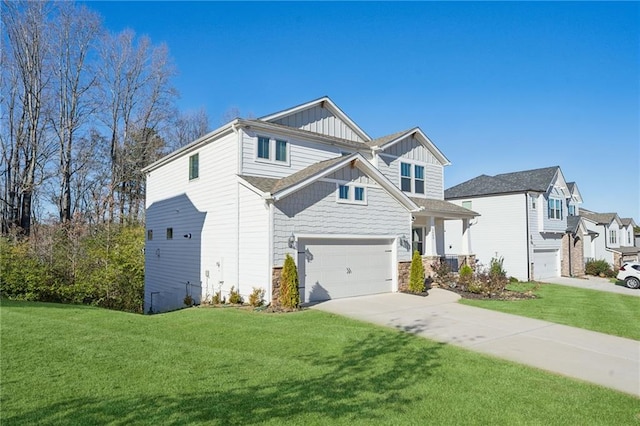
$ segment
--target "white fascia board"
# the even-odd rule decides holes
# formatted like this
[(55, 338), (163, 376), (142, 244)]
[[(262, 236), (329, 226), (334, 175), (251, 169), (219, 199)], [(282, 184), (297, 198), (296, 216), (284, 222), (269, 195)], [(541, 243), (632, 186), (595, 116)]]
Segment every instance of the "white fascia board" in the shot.
[(234, 130), (235, 127), (240, 120), (236, 119), (212, 131), (190, 143), (172, 152), (146, 167), (141, 170), (144, 173), (154, 170), (172, 161), (177, 158), (189, 153), (205, 145), (214, 141), (219, 137), (223, 136)]
[[(237, 124), (237, 126), (249, 129), (257, 129), (267, 132), (299, 138), (306, 141), (313, 141), (328, 145), (339, 147), (345, 151), (358, 151), (358, 148), (348, 143), (341, 143), (338, 141), (325, 137), (321, 134), (314, 134), (310, 132), (291, 127), (288, 128), (284, 126), (273, 124), (269, 122), (253, 121), (250, 122), (245, 120), (240, 119)], [(365, 150), (365, 146), (363, 145), (362, 149)], [(356, 144), (361, 142), (351, 142)]]
[(372, 138), (352, 120), (328, 97), (324, 95), (324, 97), (282, 111), (259, 118), (262, 121), (274, 121), (286, 116), (291, 115), (318, 105), (326, 104), (327, 109), (328, 109), (351, 127), (353, 131), (359, 135), (363, 140), (368, 141)]
[(448, 159), (436, 146), (428, 137), (419, 127), (415, 127), (415, 128), (408, 131), (394, 140), (388, 142), (381, 146), (377, 147), (372, 147), (372, 149), (376, 151), (380, 150), (384, 150), (406, 138), (411, 135), (415, 134), (419, 136), (417, 139), (433, 154), (437, 157), (444, 167), (452, 164)]

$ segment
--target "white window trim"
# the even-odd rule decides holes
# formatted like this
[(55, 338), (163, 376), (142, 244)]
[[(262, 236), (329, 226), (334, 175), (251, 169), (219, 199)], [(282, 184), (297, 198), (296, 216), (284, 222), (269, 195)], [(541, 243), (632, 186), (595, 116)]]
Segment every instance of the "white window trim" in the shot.
[[(336, 202), (341, 204), (345, 204), (368, 205), (368, 189), (366, 185), (353, 182), (348, 182), (336, 182)], [(349, 199), (340, 198), (340, 186), (345, 186), (349, 188)], [(362, 201), (358, 200), (355, 200), (355, 188), (362, 188), (364, 191), (364, 196)]]
[[(419, 161), (408, 159), (402, 157), (398, 157), (398, 187), (402, 192), (420, 197), (426, 197), (427, 193), (427, 177), (426, 179), (427, 171), (427, 163)], [(411, 174), (410, 179), (411, 187), (411, 191), (406, 191), (402, 190), (402, 163), (411, 164)], [(415, 192), (415, 184), (416, 180), (415, 175), (415, 166), (419, 166), (423, 167), (424, 176), (422, 180), (424, 184), (424, 193), (419, 193)]]
[[(563, 200), (556, 198), (549, 197), (548, 200), (549, 206), (547, 210), (549, 212), (550, 210), (554, 212), (554, 217), (549, 217), (549, 213), (547, 213), (548, 219), (551, 220), (563, 220), (565, 215), (562, 207), (563, 205)], [(558, 210), (556, 207), (558, 201), (560, 205), (560, 207)], [(552, 204), (553, 202), (553, 208), (549, 208)], [(556, 217), (559, 215), (561, 217)]]
[[(263, 163), (284, 166), (290, 167), (291, 162), (290, 148), (291, 144), (290, 141), (284, 138), (265, 136), (267, 135), (256, 135), (254, 147), (254, 161), (259, 163)], [(258, 156), (258, 147), (260, 138), (265, 138), (269, 140), (269, 158), (262, 158)], [(281, 141), (286, 143), (286, 161), (276, 160), (276, 148), (277, 144), (276, 141)]]

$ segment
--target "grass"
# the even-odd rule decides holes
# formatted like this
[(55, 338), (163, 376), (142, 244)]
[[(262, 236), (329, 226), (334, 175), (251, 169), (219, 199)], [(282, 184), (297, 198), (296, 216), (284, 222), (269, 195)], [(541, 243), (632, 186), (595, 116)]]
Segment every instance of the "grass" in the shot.
[(194, 308), (161, 315), (143, 316), (88, 307), (25, 302), (3, 301), (0, 310), (1, 331), (0, 420), (1, 425), (28, 424), (160, 424), (476, 424), (639, 424), (640, 400), (618, 392), (434, 342), (399, 331), (383, 328), (316, 311), (306, 311), (288, 314), (270, 314), (232, 309)]
[(552, 284), (530, 283), (509, 284), (508, 289), (518, 291), (533, 290), (538, 298), (509, 301), (470, 299), (461, 299), (460, 303), (517, 315), (539, 319), (632, 339), (640, 340), (640, 298), (638, 297), (579, 288)]

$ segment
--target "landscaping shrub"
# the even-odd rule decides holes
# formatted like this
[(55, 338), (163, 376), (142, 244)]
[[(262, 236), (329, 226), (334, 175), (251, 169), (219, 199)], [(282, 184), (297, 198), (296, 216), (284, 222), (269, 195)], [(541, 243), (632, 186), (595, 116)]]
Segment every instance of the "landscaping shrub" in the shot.
[(288, 253), (287, 253), (282, 271), (279, 298), (279, 302), (282, 307), (290, 309), (295, 309), (299, 307), (299, 291), (298, 286), (299, 284), (297, 268), (293, 259)]
[(597, 276), (614, 277), (614, 272), (608, 262), (604, 260), (594, 260), (588, 261), (585, 265), (585, 273), (589, 275)]
[(265, 290), (261, 288), (258, 288), (254, 287), (252, 292), (249, 296), (249, 304), (254, 307), (259, 307), (263, 305), (264, 303)]
[(219, 291), (215, 293), (213, 297), (212, 303), (217, 305), (226, 303), (226, 298), (222, 296), (222, 292), (220, 291)]
[(459, 284), (466, 288), (467, 287), (468, 287), (472, 280), (474, 271), (473, 270), (469, 265), (465, 264), (460, 268), (459, 273)]
[(425, 288), (424, 282), (425, 280), (425, 274), (424, 267), (422, 262), (422, 258), (417, 250), (415, 250), (412, 257), (408, 290), (414, 293), (420, 293), (424, 292)]
[(234, 286), (232, 286), (230, 290), (229, 297), (229, 303), (232, 304), (241, 304), (244, 302), (243, 299), (240, 294), (239, 291), (236, 291)]

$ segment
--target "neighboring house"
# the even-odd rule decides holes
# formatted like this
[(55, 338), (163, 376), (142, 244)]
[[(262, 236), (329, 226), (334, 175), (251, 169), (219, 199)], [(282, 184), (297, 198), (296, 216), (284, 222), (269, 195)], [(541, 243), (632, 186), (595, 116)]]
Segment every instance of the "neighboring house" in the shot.
[[(559, 166), (509, 173), (492, 176), (482, 175), (445, 190), (446, 200), (479, 213), (479, 217), (472, 222), (473, 238), (473, 251), (480, 263), (488, 266), (492, 258), (504, 258), (503, 266), (507, 274), (521, 280), (528, 280), (555, 277), (562, 275), (575, 276), (584, 275), (583, 244), (591, 237), (585, 225), (579, 216), (579, 206), (583, 201), (576, 184), (572, 182), (567, 183)], [(455, 253), (461, 246), (459, 233), (447, 225), (445, 232), (447, 249)]]
[(293, 257), (298, 267), (301, 302), (397, 291), (406, 285), (413, 246), (423, 254), (425, 263), (444, 255), (444, 222), (454, 220), (464, 240), (456, 261), (471, 262), (469, 221), (478, 214), (443, 200), (444, 168), (450, 162), (418, 127), (373, 140), (326, 96), (320, 99), (258, 119), (236, 119), (145, 168), (147, 184), (145, 312), (157, 312), (180, 308), (187, 294), (198, 304), (220, 291), (224, 297), (234, 288), (246, 297), (254, 287), (265, 289), (268, 303), (278, 296), (281, 269), (287, 254)]
[(581, 209), (580, 215), (590, 231), (598, 233), (598, 237), (593, 240), (590, 245), (585, 247), (585, 255), (586, 261), (593, 260), (603, 260), (615, 267), (621, 266), (623, 261), (637, 261), (640, 248), (635, 246), (633, 238), (633, 229), (635, 222), (629, 218), (622, 219), (615, 213), (598, 213), (585, 209)]

